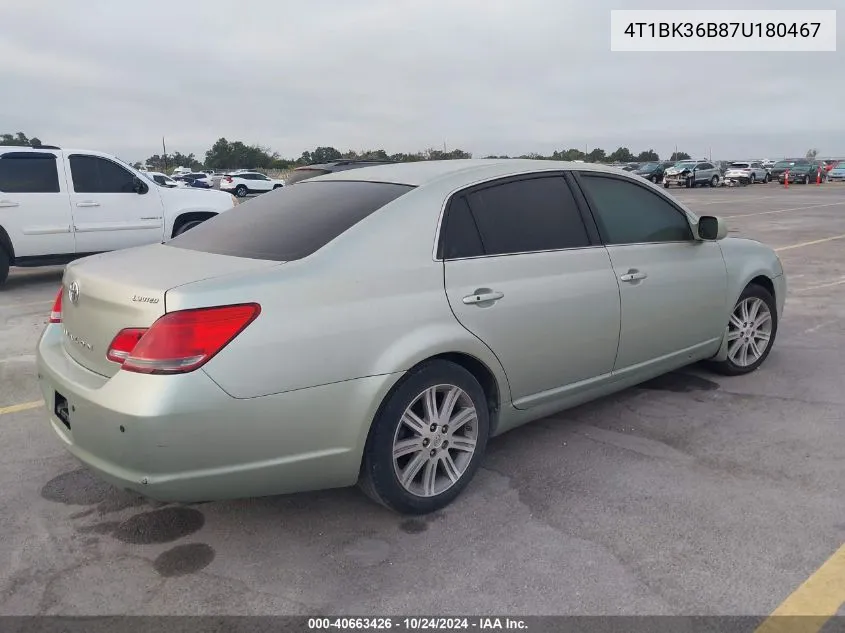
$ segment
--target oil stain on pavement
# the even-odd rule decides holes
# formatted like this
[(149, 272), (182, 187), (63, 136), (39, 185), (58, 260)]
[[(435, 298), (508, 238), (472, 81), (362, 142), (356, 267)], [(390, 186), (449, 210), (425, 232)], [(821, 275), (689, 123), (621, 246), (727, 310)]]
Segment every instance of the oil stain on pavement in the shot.
[[(105, 521), (76, 528), (79, 533), (94, 536), (92, 545), (96, 543), (95, 535), (112, 537), (124, 543), (135, 545), (149, 545), (170, 543), (194, 534), (204, 527), (205, 515), (195, 508), (165, 505), (165, 506), (132, 516), (123, 521)], [(143, 506), (155, 507), (155, 503), (140, 496), (120, 490), (101, 480), (84, 468), (56, 476), (41, 488), (41, 496), (48, 501), (71, 506), (95, 506), (72, 514), (71, 519), (80, 520), (95, 514), (103, 515)], [(153, 568), (163, 577), (174, 577), (195, 573), (207, 567), (215, 558), (215, 550), (209, 545), (202, 543), (193, 543), (176, 546), (160, 554), (152, 563)]]

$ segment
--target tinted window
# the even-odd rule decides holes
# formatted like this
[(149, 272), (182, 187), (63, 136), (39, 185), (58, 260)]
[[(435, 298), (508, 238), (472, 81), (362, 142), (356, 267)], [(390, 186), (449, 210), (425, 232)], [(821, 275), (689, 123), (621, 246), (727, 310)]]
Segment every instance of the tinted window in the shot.
[(157, 176), (153, 176), (154, 179), (156, 183), (164, 185), (167, 181), (165, 177), (156, 175)]
[(218, 215), (168, 242), (171, 246), (224, 255), (278, 261), (291, 261), (310, 255), (369, 215), (414, 188), (406, 185), (352, 181), (342, 182), (305, 182), (299, 187), (284, 187), (242, 203), (234, 210)]
[(440, 256), (447, 259), (479, 256), (485, 254), (478, 230), (465, 197), (460, 196), (453, 199), (450, 204), (441, 231), (443, 235), (442, 240), (442, 250)]
[(75, 193), (134, 193), (134, 178), (133, 174), (116, 164), (108, 160), (93, 156), (74, 155), (70, 157), (71, 170)]
[(714, 169), (713, 165), (709, 163), (701, 163), (703, 164), (699, 164), (697, 168), (700, 169)]
[(589, 246), (589, 238), (572, 194), (565, 180), (559, 176), (520, 180), (486, 188), (467, 195), (467, 201), (480, 234), (485, 253), (489, 255), (549, 250)]
[(317, 169), (297, 169), (290, 173), (286, 178), (286, 184), (290, 185), (303, 180), (330, 173), (329, 170)]
[(616, 179), (594, 175), (581, 175), (582, 185), (591, 200), (591, 206), (604, 241), (608, 244), (624, 244), (658, 242), (685, 241), (694, 239), (689, 223), (685, 215), (660, 195), (636, 184)]
[(11, 152), (0, 156), (0, 191), (10, 193), (58, 193), (60, 189), (55, 156), (51, 154), (30, 152)]

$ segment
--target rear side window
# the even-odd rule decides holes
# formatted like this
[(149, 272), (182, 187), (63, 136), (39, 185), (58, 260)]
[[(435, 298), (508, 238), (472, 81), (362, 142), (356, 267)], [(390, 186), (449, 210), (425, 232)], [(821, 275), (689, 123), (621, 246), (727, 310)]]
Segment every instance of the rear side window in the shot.
[(441, 257), (448, 259), (464, 258), (484, 255), (484, 250), (478, 230), (465, 197), (460, 195), (451, 201), (442, 229), (443, 236)]
[(55, 155), (46, 153), (26, 152), (10, 152), (0, 156), (0, 191), (10, 193), (58, 193), (60, 189)]
[(135, 193), (134, 177), (132, 173), (109, 160), (95, 156), (73, 155), (70, 159), (71, 172), (75, 193)]
[(277, 261), (289, 261), (303, 258), (313, 253), (377, 210), (414, 188), (407, 185), (353, 181), (332, 181), (328, 182), (303, 182), (300, 187), (284, 187), (250, 200), (197, 226), (166, 243), (171, 246), (223, 255)]
[(562, 176), (548, 176), (507, 182), (470, 193), (466, 197), (469, 208), (477, 226), (486, 255), (512, 254), (548, 250), (585, 247), (591, 244), (572, 192)]

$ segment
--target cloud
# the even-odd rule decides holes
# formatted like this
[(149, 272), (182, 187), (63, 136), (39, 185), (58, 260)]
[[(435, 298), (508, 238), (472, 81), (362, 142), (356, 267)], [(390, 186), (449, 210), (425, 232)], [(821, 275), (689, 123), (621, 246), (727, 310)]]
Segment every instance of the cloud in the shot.
[[(793, 155), (818, 146), (823, 154), (845, 154), (845, 121), (836, 114), (845, 102), (845, 84), (835, 79), (843, 53), (611, 53), (609, 43), (609, 9), (629, 7), (621, 1), (531, 0), (386, 0), (258, 3), (210, 0), (200, 3), (42, 0), (5, 6), (0, 42), (1, 132), (23, 131), (51, 143), (106, 150), (133, 161), (158, 152), (163, 134), (170, 149), (201, 154), (220, 136), (268, 145), (288, 157), (327, 143), (341, 149), (385, 148), (388, 152), (417, 150), (446, 143), (481, 155), (551, 150), (568, 147), (654, 149), (665, 155), (677, 147), (695, 153), (713, 150), (714, 156)], [(747, 2), (742, 8), (790, 8), (790, 2)], [(649, 8), (677, 8), (677, 2), (651, 2)], [(706, 8), (737, 8), (734, 2), (713, 2)], [(828, 0), (813, 8), (836, 8), (837, 0)]]

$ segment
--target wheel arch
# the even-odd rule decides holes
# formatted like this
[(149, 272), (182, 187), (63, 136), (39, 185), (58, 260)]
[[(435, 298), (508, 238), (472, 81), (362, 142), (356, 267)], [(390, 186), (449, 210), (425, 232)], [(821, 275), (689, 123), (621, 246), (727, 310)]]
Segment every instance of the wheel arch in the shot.
[[(762, 271), (751, 275), (744, 284), (742, 284), (736, 292), (731, 291), (731, 300), (728, 307), (728, 314), (732, 312), (739, 298), (746, 288), (752, 285), (756, 285), (768, 291), (774, 299), (776, 306), (782, 306), (783, 297), (779, 297), (773, 278), (767, 273)], [(728, 348), (727, 333), (727, 321), (719, 349), (715, 355), (709, 360), (716, 361), (724, 361), (727, 357)]]
[(209, 211), (185, 211), (177, 214), (170, 231), (170, 238), (174, 237), (179, 228), (187, 222), (198, 220), (205, 221), (219, 214), (217, 212)]

